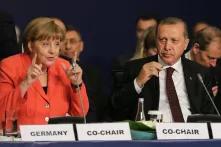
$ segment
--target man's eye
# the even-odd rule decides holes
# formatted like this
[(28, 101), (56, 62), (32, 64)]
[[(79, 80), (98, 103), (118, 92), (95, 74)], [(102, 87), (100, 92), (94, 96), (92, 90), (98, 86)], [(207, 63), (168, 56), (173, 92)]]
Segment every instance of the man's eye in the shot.
[(167, 39), (163, 38), (158, 39), (161, 41), (159, 42), (166, 42), (166, 40)]
[(172, 40), (173, 43), (177, 43), (178, 41), (179, 40), (174, 40), (176, 39)]
[(217, 59), (217, 58), (209, 56), (208, 57), (209, 60), (213, 60)]

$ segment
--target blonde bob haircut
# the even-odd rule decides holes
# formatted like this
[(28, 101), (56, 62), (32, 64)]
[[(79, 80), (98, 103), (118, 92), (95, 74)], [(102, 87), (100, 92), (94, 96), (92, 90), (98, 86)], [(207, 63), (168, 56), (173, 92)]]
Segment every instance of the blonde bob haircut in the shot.
[(28, 46), (28, 43), (31, 42), (51, 39), (56, 40), (64, 41), (65, 35), (65, 31), (57, 25), (54, 21), (54, 19), (47, 17), (39, 17), (30, 21), (26, 27), (24, 31), (23, 38), (24, 51), (27, 53), (30, 53)]

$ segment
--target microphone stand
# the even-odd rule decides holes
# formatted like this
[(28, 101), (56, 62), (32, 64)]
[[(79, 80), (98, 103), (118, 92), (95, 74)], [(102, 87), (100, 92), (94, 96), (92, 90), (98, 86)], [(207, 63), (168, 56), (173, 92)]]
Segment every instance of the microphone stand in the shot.
[(200, 73), (198, 73), (197, 76), (199, 80), (202, 84), (207, 94), (208, 95), (211, 102), (218, 116), (220, 116), (220, 114), (212, 98), (212, 97), (207, 89), (207, 88), (204, 83), (203, 79)]
[(84, 122), (85, 125), (86, 123), (86, 118), (83, 104), (83, 100), (82, 95), (80, 91), (80, 87), (78, 84), (76, 90), (78, 95), (80, 99), (80, 103), (82, 110)]
[[(83, 100), (82, 95), (80, 91), (80, 87), (77, 83), (76, 88), (76, 90), (78, 95), (80, 99), (80, 103), (83, 115), (84, 123), (85, 125), (86, 123), (86, 118), (83, 104)], [(72, 61), (72, 67), (75, 72), (76, 63), (77, 65), (76, 61), (77, 57), (77, 53), (75, 53), (75, 55)]]

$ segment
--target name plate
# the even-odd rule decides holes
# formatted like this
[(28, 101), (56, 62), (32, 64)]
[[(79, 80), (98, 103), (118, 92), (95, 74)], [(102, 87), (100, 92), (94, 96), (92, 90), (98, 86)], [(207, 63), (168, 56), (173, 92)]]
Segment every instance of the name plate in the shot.
[(211, 128), (214, 140), (215, 139), (221, 139), (221, 123), (211, 123)]
[(120, 123), (99, 123), (81, 124), (76, 124), (76, 127), (79, 141), (80, 140), (131, 140), (131, 136), (130, 132), (129, 123), (127, 122), (124, 122)]
[(75, 139), (75, 137), (73, 129), (73, 125), (71, 124), (54, 124), (52, 125), (21, 125), (20, 128), (21, 135), (22, 141), (74, 141)]
[(209, 139), (209, 137), (207, 125), (206, 123), (157, 123), (156, 126), (157, 138), (160, 139)]

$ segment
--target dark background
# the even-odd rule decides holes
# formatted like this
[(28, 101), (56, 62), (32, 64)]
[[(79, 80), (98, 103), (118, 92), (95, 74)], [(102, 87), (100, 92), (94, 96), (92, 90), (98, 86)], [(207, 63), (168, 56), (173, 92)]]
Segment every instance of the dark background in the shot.
[[(86, 63), (94, 64), (98, 67), (103, 70), (103, 75), (109, 79), (110, 75), (112, 60), (119, 55), (132, 53), (135, 47), (136, 38), (135, 37), (135, 21), (138, 16), (147, 13), (153, 13), (158, 14), (159, 17), (172, 16), (182, 17), (188, 24), (190, 29), (194, 23), (200, 20), (204, 20), (213, 25), (221, 26), (221, 17), (219, 1), (211, 0), (1, 0), (0, 5), (0, 10), (4, 10), (10, 13), (14, 16), (15, 23), (23, 30), (28, 21), (29, 21), (33, 18), (40, 16), (59, 17), (67, 24), (71, 24), (77, 27), (81, 30), (85, 44), (85, 50), (81, 58)], [(110, 80), (107, 80), (107, 85), (110, 85)]]

